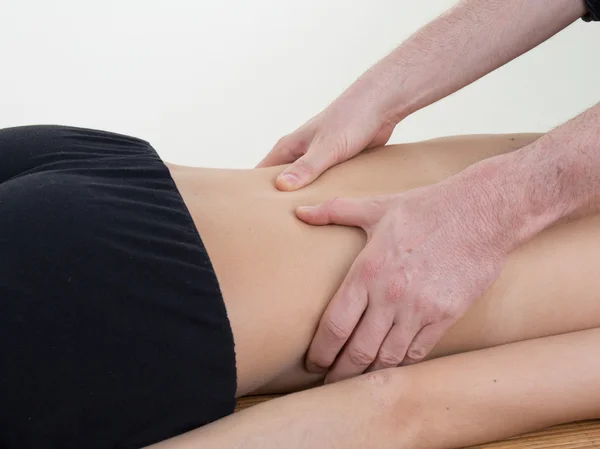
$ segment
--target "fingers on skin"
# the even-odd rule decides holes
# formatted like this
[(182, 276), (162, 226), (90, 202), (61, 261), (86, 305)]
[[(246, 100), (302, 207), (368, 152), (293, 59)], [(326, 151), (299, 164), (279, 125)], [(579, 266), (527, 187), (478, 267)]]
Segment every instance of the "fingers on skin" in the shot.
[(332, 153), (326, 148), (311, 146), (303, 156), (299, 158), (276, 179), (276, 184), (279, 189), (289, 191), (296, 190), (309, 184), (321, 175), (325, 171), (336, 163), (332, 158)]
[(340, 351), (346, 343), (367, 307), (367, 291), (354, 281), (358, 278), (354, 275), (354, 271), (352, 266), (346, 278), (330, 302), (321, 319), (312, 342), (307, 353), (306, 362), (307, 370), (314, 373), (324, 373), (331, 367)]
[(308, 224), (317, 225), (337, 224), (340, 225), (361, 227), (366, 230), (379, 220), (385, 209), (384, 204), (385, 200), (384, 197), (375, 197), (363, 199), (351, 198), (338, 198), (331, 199), (316, 206), (310, 206), (298, 207), (296, 210), (297, 217)]
[(402, 365), (411, 365), (422, 361), (434, 348), (441, 339), (448, 328), (448, 326), (441, 323), (425, 325), (417, 334), (410, 345), (405, 358), (401, 364)]
[(341, 381), (362, 374), (373, 363), (377, 356), (381, 343), (392, 326), (394, 317), (393, 310), (383, 307), (376, 307), (369, 305), (363, 317), (340, 355), (336, 361), (334, 366), (325, 379), (326, 383)]
[(324, 134), (318, 131), (310, 135), (310, 142), (305, 148), (304, 154), (300, 157), (277, 178), (276, 183), (277, 187), (281, 190), (296, 190), (311, 183), (316, 179), (324, 172), (335, 165), (348, 159), (348, 143), (344, 137), (344, 133), (336, 133), (330, 130)]
[(302, 220), (313, 225), (319, 225), (336, 224), (350, 226), (364, 226), (369, 220), (369, 212), (365, 206), (366, 201), (361, 199), (341, 198), (333, 198), (316, 206), (302, 207), (297, 208), (297, 216)]
[(393, 367), (399, 366), (404, 359), (410, 343), (412, 342), (417, 331), (410, 326), (410, 322), (396, 322), (392, 327), (382, 343), (376, 358), (367, 371), (370, 372)]

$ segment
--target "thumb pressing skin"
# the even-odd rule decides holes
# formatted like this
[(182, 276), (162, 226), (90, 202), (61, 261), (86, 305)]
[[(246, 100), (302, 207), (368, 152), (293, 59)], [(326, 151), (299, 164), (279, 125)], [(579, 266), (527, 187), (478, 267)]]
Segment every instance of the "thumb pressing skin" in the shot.
[(299, 158), (289, 167), (282, 173), (278, 177), (276, 181), (276, 186), (279, 190), (286, 191), (293, 191), (301, 188), (311, 183), (325, 171), (336, 163), (332, 161), (329, 153), (321, 149), (313, 147), (306, 154)]
[(296, 208), (296, 214), (299, 219), (311, 225), (323, 225), (334, 224), (366, 228), (373, 220), (377, 214), (374, 213), (372, 200), (367, 199), (335, 198), (315, 206), (304, 206)]

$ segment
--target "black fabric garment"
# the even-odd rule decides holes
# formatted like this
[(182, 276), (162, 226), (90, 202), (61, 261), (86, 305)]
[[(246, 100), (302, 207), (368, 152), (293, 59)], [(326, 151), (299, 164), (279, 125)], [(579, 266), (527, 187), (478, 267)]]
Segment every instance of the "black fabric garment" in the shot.
[(0, 130), (0, 447), (4, 449), (78, 449), (137, 448), (201, 426), (232, 412), (235, 404), (236, 377), (233, 337), (215, 274), (198, 232), (168, 170), (153, 148), (142, 140), (106, 132), (58, 126), (34, 126)]
[(583, 17), (582, 19), (587, 22), (596, 21), (600, 21), (600, 0), (586, 0), (586, 4), (588, 11)]

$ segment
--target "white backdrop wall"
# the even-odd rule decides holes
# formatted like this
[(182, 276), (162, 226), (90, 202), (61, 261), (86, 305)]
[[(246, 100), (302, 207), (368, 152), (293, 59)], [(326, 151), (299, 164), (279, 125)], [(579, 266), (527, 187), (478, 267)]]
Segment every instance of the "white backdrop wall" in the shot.
[[(322, 109), (365, 70), (424, 24), (454, 4), (455, 0), (304, 0), (300, 1), (272, 0), (104, 0), (98, 3), (87, 0), (2, 0), (0, 10), (0, 127), (28, 124), (51, 123), (100, 128), (133, 135), (149, 140), (166, 160), (177, 163), (204, 166), (241, 168), (253, 166), (282, 135), (294, 129)], [(456, 94), (406, 119), (397, 129), (391, 142), (413, 141), (449, 134), (546, 131), (599, 101), (600, 57), (600, 24), (578, 22), (533, 51)]]

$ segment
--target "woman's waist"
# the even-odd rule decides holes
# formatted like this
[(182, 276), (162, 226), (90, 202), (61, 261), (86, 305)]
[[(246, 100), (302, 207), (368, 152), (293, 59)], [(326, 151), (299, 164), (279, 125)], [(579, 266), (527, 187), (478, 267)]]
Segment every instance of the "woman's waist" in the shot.
[(208, 252), (222, 291), (234, 335), (238, 373), (238, 394), (248, 393), (276, 380), (278, 385), (287, 385), (296, 390), (316, 380), (302, 369), (303, 358), (312, 337), (315, 325), (365, 241), (364, 233), (359, 229), (334, 226), (322, 227), (311, 227), (298, 220), (294, 214), (294, 207), (315, 200), (304, 192), (289, 193), (277, 192), (270, 183), (275, 180), (268, 171), (258, 170), (249, 172), (241, 171), (196, 169), (187, 181), (179, 179), (175, 169), (174, 176)]

